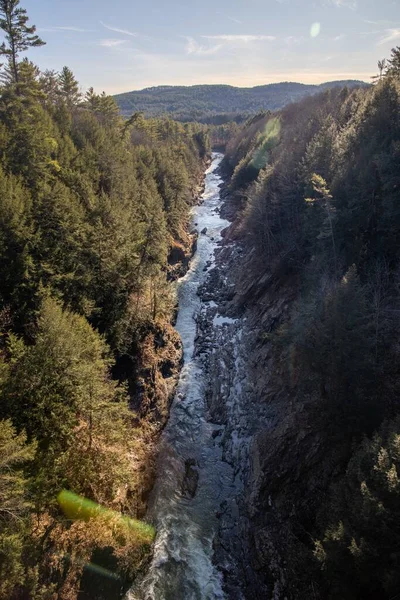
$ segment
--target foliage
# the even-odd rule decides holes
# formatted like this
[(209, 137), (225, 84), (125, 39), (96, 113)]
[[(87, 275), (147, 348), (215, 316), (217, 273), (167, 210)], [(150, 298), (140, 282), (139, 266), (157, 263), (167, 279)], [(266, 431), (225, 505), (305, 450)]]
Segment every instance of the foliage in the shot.
[(24, 519), (29, 513), (30, 506), (28, 496), (28, 481), (23, 472), (23, 466), (29, 462), (33, 457), (35, 450), (34, 444), (26, 444), (26, 433), (17, 434), (10, 420), (2, 420), (0, 424), (0, 554), (0, 598), (10, 598), (15, 588), (20, 585), (24, 577), (23, 552), (24, 531), (25, 525)]
[(122, 514), (129, 518), (142, 518), (145, 501), (144, 491), (152, 477), (153, 440), (160, 427), (146, 411), (147, 396), (137, 402), (138, 414), (130, 410), (144, 368), (142, 359), (153, 331), (165, 331), (170, 325), (175, 301), (168, 282), (169, 254), (176, 244), (189, 251), (190, 240), (187, 231), (190, 210), (210, 151), (207, 127), (194, 123), (183, 125), (167, 118), (147, 119), (139, 114), (124, 122), (112, 97), (89, 90), (83, 98), (72, 70), (42, 72), (26, 58), (20, 60), (19, 53), (43, 44), (18, 1), (0, 2), (0, 26), (7, 35), (0, 52), (10, 59), (2, 68), (0, 91), (0, 414), (0, 555), (0, 598), (16, 600), (20, 598), (73, 600), (87, 585), (93, 598), (105, 582), (99, 578), (96, 589), (88, 583), (87, 569), (111, 566), (119, 583), (115, 598), (143, 566), (150, 549), (132, 530), (123, 531), (109, 519), (72, 522), (63, 516), (56, 500), (61, 489), (69, 490), (103, 506), (107, 514)]
[(400, 488), (399, 484), (400, 462), (400, 424), (398, 418), (385, 422), (381, 429), (370, 439), (365, 439), (351, 458), (344, 478), (333, 490), (331, 504), (329, 508), (328, 526), (325, 531), (323, 538), (316, 543), (316, 555), (330, 584), (325, 587), (324, 598), (362, 598), (369, 599), (394, 597), (398, 591), (400, 583), (398, 566), (400, 558), (399, 549)]
[(37, 47), (46, 44), (36, 33), (36, 27), (27, 25), (29, 19), (26, 10), (19, 6), (21, 0), (1, 0), (0, 5), (0, 28), (6, 33), (6, 42), (3, 42), (0, 47), (0, 55), (9, 57), (12, 74), (14, 83), (18, 83), (19, 75), (17, 65), (17, 60), (20, 53), (27, 50), (30, 47)]
[[(262, 114), (250, 119), (228, 144), (222, 167), (231, 178), (231, 191), (242, 198), (241, 230), (251, 251), (251, 289), (262, 288), (263, 298), (297, 297), (284, 323), (269, 333), (260, 332), (259, 340), (271, 344), (285, 367), (283, 382), (296, 416), (304, 410), (302, 421), (317, 448), (324, 447), (326, 455), (321, 457), (321, 484), (315, 496), (289, 498), (290, 509), (279, 517), (289, 530), (288, 553), (298, 553), (302, 544), (310, 557), (310, 539), (314, 539), (321, 572), (317, 575), (311, 558), (300, 563), (309, 571), (315, 598), (394, 598), (398, 592), (398, 479), (399, 349), (399, 309), (400, 223), (399, 219), (400, 109), (399, 48), (394, 48), (388, 61), (380, 61), (375, 85), (367, 89), (332, 89), (285, 108), (274, 114)], [(296, 590), (296, 598), (310, 597), (310, 587), (299, 589), (304, 574), (294, 567), (287, 569), (288, 589)], [(312, 488), (320, 474), (311, 468), (306, 459), (300, 460), (299, 469), (305, 476), (304, 489)], [(276, 129), (276, 122), (281, 128), (267, 149), (263, 132)], [(288, 482), (298, 488), (298, 474)], [(302, 452), (300, 441), (293, 452)], [(300, 531), (303, 542), (294, 541)], [(307, 505), (316, 507), (312, 514)]]
[(133, 111), (140, 111), (151, 117), (169, 114), (175, 119), (188, 122), (195, 121), (212, 124), (219, 124), (227, 119), (231, 121), (238, 119), (242, 120), (248, 116), (263, 110), (277, 110), (286, 105), (335, 86), (342, 87), (346, 86), (351, 87), (365, 86), (362, 82), (350, 80), (333, 82), (319, 85), (308, 85), (288, 82), (259, 86), (252, 88), (241, 88), (225, 85), (165, 86), (156, 87), (119, 94), (114, 97), (124, 116), (130, 116)]

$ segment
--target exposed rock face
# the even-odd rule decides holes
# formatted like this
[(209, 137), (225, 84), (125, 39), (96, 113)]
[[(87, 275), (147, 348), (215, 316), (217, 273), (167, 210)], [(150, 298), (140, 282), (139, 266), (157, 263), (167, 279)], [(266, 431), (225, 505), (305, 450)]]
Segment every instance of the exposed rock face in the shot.
[(143, 416), (150, 415), (151, 421), (155, 423), (162, 429), (168, 417), (169, 408), (179, 375), (182, 359), (182, 344), (179, 336), (170, 324), (164, 325), (155, 325), (143, 341), (139, 358), (138, 377), (138, 384), (135, 402), (137, 408)]
[(168, 257), (168, 277), (170, 281), (174, 281), (184, 276), (187, 271), (191, 259), (196, 250), (198, 235), (197, 231), (193, 230), (191, 233), (184, 236), (184, 241), (174, 241), (171, 247)]
[[(261, 599), (272, 598), (276, 600), (318, 598), (318, 584), (312, 578), (313, 541), (310, 535), (318, 506), (330, 482), (345, 459), (347, 449), (326, 441), (320, 416), (316, 414), (312, 401), (307, 404), (296, 397), (296, 376), (288, 383), (286, 360), (270, 341), (270, 334), (289, 318), (291, 308), (297, 296), (296, 280), (279, 285), (264, 266), (257, 270), (251, 247), (246, 244), (239, 219), (225, 231), (224, 245), (218, 252), (216, 264), (199, 293), (206, 305), (198, 320), (197, 354), (204, 357), (204, 367), (208, 374), (207, 399), (211, 420), (222, 427), (216, 434), (223, 449), (223, 459), (233, 466), (235, 475), (234, 494), (220, 506), (220, 534), (215, 543), (215, 561), (223, 573), (227, 598)], [(225, 206), (221, 212), (232, 217), (235, 212)]]
[(182, 484), (182, 495), (193, 498), (196, 493), (198, 484), (199, 476), (195, 459), (189, 459), (185, 461), (185, 471), (184, 478)]

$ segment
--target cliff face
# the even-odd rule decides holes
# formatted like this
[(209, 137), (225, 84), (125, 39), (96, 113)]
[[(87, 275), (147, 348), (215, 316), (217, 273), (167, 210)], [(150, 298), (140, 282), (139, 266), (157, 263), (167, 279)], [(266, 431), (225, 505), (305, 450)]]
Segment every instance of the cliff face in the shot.
[[(147, 510), (148, 498), (155, 479), (155, 464), (158, 448), (157, 443), (160, 435), (168, 420), (170, 408), (176, 389), (183, 361), (182, 340), (173, 325), (176, 319), (177, 305), (163, 319), (159, 318), (144, 325), (137, 333), (137, 339), (127, 353), (119, 357), (113, 375), (127, 383), (130, 397), (130, 405), (143, 429), (147, 444), (137, 464), (140, 474), (136, 502), (136, 516), (143, 519)], [(166, 268), (171, 292), (174, 282), (185, 275), (189, 267), (190, 261), (196, 249), (197, 232), (188, 230), (188, 223), (183, 223), (179, 238), (171, 240)], [(205, 177), (204, 173), (211, 161), (210, 157), (206, 157), (203, 162), (203, 169), (199, 173), (194, 183), (188, 203), (192, 206), (200, 203), (204, 188)]]
[[(395, 597), (399, 588), (397, 561), (399, 494), (389, 482), (392, 472), (397, 481), (400, 471), (390, 446), (399, 429), (398, 319), (399, 291), (398, 197), (399, 79), (389, 77), (368, 91), (332, 92), (294, 104), (273, 115), (260, 115), (250, 120), (228, 145), (222, 166), (227, 176), (225, 215), (232, 219), (209, 286), (222, 314), (234, 319), (215, 332), (216, 358), (209, 360), (209, 407), (215, 419), (227, 426), (221, 436), (225, 459), (233, 465), (236, 475), (233, 495), (221, 509), (220, 537), (216, 546), (216, 560), (224, 569), (228, 597), (234, 597), (238, 585), (245, 598), (381, 599)], [(208, 337), (207, 314), (203, 328)]]
[(201, 292), (202, 300), (209, 303), (199, 321), (198, 353), (211, 346), (217, 349), (205, 362), (209, 383), (207, 397), (212, 421), (225, 426), (220, 440), (225, 460), (233, 466), (235, 475), (232, 497), (221, 506), (219, 536), (215, 546), (215, 561), (224, 573), (225, 586), (228, 597), (258, 598), (295, 599), (318, 597), (318, 570), (313, 557), (314, 546), (311, 536), (318, 508), (336, 472), (341, 470), (347, 449), (327, 439), (313, 402), (305, 402), (296, 396), (296, 372), (288, 385), (286, 359), (269, 338), (288, 319), (298, 294), (298, 280), (290, 278), (280, 284), (263, 265), (257, 264), (257, 258), (242, 229), (241, 216), (235, 216), (237, 204), (227, 193), (223, 214), (234, 220), (226, 232), (224, 244), (219, 251), (216, 264)]

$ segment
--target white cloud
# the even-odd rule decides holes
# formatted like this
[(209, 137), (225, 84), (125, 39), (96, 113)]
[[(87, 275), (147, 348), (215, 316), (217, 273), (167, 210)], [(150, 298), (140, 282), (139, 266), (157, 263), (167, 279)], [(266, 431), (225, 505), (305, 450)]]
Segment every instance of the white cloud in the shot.
[(379, 26), (380, 26), (399, 25), (400, 23), (400, 21), (394, 22), (391, 20), (383, 19), (385, 20), (375, 20), (377, 21), (372, 20), (368, 20), (364, 19), (363, 22), (374, 25)]
[(126, 41), (127, 40), (107, 39), (103, 39), (99, 41), (99, 45), (103, 47), (114, 48), (112, 47), (117, 47), (125, 43)]
[(80, 33), (86, 33), (92, 31), (85, 29), (81, 28), (72, 26), (53, 26), (55, 27), (43, 28), (37, 28), (42, 32), (51, 32), (64, 31)]
[(357, 6), (357, 0), (330, 0), (330, 3), (334, 5), (339, 8), (347, 8), (353, 10), (355, 10)]
[(121, 34), (130, 36), (135, 37), (137, 37), (137, 33), (135, 33), (125, 29), (122, 29), (110, 26), (100, 21), (100, 24), (107, 29)]
[(227, 14), (227, 18), (233, 22), (237, 24), (243, 24), (243, 22), (236, 18), (232, 17), (228, 15)]
[(336, 36), (333, 38), (333, 41), (337, 42), (343, 40), (346, 36), (345, 34), (341, 34)]
[(291, 46), (289, 45), (297, 44), (303, 42), (305, 38), (302, 36), (286, 36), (283, 41), (288, 45)]
[(218, 44), (211, 46), (203, 46), (198, 43), (195, 39), (189, 36), (184, 36), (187, 42), (186, 49), (186, 54), (199, 55), (208, 55), (213, 54), (217, 52), (222, 48), (222, 44)]
[(232, 42), (247, 43), (257, 41), (272, 41), (276, 39), (275, 36), (259, 35), (203, 35), (202, 38), (210, 39), (215, 40), (219, 40), (223, 42)]
[(400, 39), (400, 28), (396, 28), (398, 29), (387, 29), (385, 33), (386, 33), (385, 37), (378, 41), (377, 45), (380, 45)]
[(240, 35), (223, 34), (219, 35), (200, 35), (201, 39), (208, 40), (208, 44), (199, 43), (196, 39), (190, 36), (183, 36), (187, 43), (186, 46), (186, 53), (193, 55), (212, 55), (224, 48), (228, 49), (238, 45), (241, 46), (258, 41), (272, 41), (276, 39), (274, 36), (258, 35)]

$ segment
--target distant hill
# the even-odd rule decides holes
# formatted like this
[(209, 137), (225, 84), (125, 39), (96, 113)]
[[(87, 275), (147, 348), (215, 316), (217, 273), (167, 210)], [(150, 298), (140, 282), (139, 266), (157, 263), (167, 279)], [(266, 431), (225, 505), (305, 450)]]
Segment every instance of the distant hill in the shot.
[(256, 112), (260, 110), (276, 110), (292, 102), (297, 101), (308, 95), (312, 95), (333, 87), (361, 87), (369, 85), (361, 81), (351, 80), (329, 82), (318, 85), (310, 85), (292, 82), (287, 82), (258, 86), (251, 88), (242, 88), (225, 85), (165, 86), (152, 87), (141, 90), (124, 93), (114, 96), (124, 116), (129, 116), (136, 111), (144, 112), (148, 116), (155, 116), (163, 114), (171, 114), (177, 119), (184, 121), (199, 120), (209, 122), (217, 120), (222, 115), (233, 117)]

